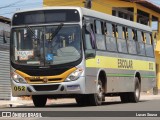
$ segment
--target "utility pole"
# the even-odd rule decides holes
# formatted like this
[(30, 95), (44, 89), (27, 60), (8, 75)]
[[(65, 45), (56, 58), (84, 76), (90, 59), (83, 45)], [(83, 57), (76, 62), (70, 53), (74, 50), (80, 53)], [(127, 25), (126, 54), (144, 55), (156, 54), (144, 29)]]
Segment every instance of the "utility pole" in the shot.
[(84, 3), (84, 7), (90, 9), (91, 9), (92, 5), (92, 0), (86, 0), (82, 3)]

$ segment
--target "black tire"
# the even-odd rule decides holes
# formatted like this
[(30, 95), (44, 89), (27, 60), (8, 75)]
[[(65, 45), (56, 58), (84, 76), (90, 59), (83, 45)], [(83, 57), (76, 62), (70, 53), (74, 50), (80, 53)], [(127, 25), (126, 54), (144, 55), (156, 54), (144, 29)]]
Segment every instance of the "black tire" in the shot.
[(98, 80), (97, 91), (97, 93), (93, 94), (92, 93), (89, 97), (90, 105), (93, 106), (98, 106), (102, 104), (104, 97), (104, 92), (101, 80)]
[(37, 95), (33, 95), (32, 98), (33, 102), (35, 107), (44, 107), (45, 106), (47, 101), (47, 97), (45, 96)]
[(104, 91), (102, 85), (102, 83), (99, 79), (97, 87), (97, 93), (93, 94), (91, 94), (81, 95), (75, 98), (76, 101), (79, 106), (97, 106), (102, 104), (102, 101), (104, 101)]
[(122, 93), (120, 96), (121, 101), (122, 103), (126, 103), (130, 102), (130, 100), (129, 93)]
[(139, 102), (140, 96), (141, 86), (137, 77), (135, 79), (135, 83), (134, 88), (135, 86), (134, 91), (134, 92), (123, 93), (120, 95), (121, 101), (121, 102), (126, 103), (131, 102), (135, 103)]
[(80, 95), (75, 98), (75, 99), (79, 107), (80, 106), (87, 106), (89, 103), (88, 95)]
[(129, 95), (130, 99), (130, 102), (136, 103), (139, 102), (140, 96), (141, 86), (138, 78), (136, 76), (135, 81), (135, 88), (133, 93), (132, 91)]

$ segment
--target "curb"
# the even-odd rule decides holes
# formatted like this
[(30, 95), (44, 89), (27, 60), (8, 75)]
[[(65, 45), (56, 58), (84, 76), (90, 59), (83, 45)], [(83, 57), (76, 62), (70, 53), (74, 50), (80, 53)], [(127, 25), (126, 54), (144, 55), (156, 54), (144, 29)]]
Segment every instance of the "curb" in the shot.
[(0, 105), (0, 109), (3, 108), (9, 108), (21, 106), (26, 106), (26, 104), (19, 104), (15, 103), (17, 104), (8, 104)]
[[(0, 109), (3, 108), (10, 108), (14, 107), (25, 106), (32, 105), (32, 102), (27, 101), (29, 102), (27, 104), (26, 102), (22, 100), (21, 102), (17, 101), (12, 102), (14, 101), (0, 101), (0, 103), (1, 103), (3, 104), (0, 104)], [(5, 103), (3, 103), (3, 102), (4, 102)], [(23, 103), (22, 104), (22, 102), (23, 102)]]

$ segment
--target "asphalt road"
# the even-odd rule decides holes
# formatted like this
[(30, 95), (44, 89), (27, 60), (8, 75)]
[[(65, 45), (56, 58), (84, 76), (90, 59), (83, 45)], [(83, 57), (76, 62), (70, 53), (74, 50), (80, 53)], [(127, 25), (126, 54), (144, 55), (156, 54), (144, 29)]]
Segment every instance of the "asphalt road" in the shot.
[[(53, 115), (55, 112), (58, 117), (46, 118), (34, 118), (36, 120), (44, 120), (42, 119), (49, 120), (64, 120), (64, 116), (65, 118), (65, 120), (147, 120), (160, 120), (160, 117), (140, 117), (136, 116), (136, 113), (140, 114), (139, 113), (138, 111), (143, 111), (141, 112), (148, 111), (152, 111), (154, 115), (155, 114), (160, 114), (160, 99), (143, 99), (138, 103), (121, 103), (120, 100), (110, 101), (104, 102), (103, 105), (99, 106), (94, 106), (80, 107), (74, 102), (68, 103), (62, 104), (64, 103), (58, 104), (53, 104), (55, 103), (50, 104), (43, 108), (35, 108), (33, 105), (33, 104), (26, 106), (21, 106), (10, 108), (4, 108), (0, 110), (1, 111), (16, 111), (23, 112), (27, 111), (29, 112), (33, 111), (36, 112), (45, 111), (46, 115), (47, 113), (51, 115)], [(133, 117), (116, 117), (117, 114), (121, 114), (119, 111), (126, 111), (124, 112), (126, 113), (122, 112), (122, 115), (125, 114), (131, 114), (127, 111), (137, 111), (132, 114), (132, 115), (135, 114), (135, 116)], [(103, 112), (105, 113), (110, 112), (112, 117), (96, 117), (96, 114), (100, 114), (98, 113)], [(80, 114), (80, 117), (71, 117), (69, 116), (72, 116), (73, 113), (73, 116), (76, 114)], [(91, 114), (87, 117), (86, 118), (86, 113), (90, 113)], [(74, 111), (72, 112), (66, 112), (68, 111)], [(67, 117), (66, 117), (68, 113), (69, 117)], [(29, 119), (33, 120), (33, 118), (31, 118)], [(149, 112), (145, 112), (146, 114)], [(89, 112), (92, 111), (92, 113)], [(56, 112), (59, 111), (61, 112)], [(79, 112), (74, 112), (77, 111)], [(113, 113), (111, 112), (114, 111)], [(28, 120), (28, 118), (26, 119)]]
[(122, 103), (119, 101), (108, 102), (104, 102), (101, 106), (89, 106), (81, 107), (79, 106), (75, 103), (53, 104), (55, 103), (46, 106), (42, 108), (36, 108), (32, 105), (25, 106), (21, 106), (9, 108), (5, 108), (2, 110), (11, 111), (160, 111), (160, 100), (142, 100), (138, 103)]
[[(22, 112), (25, 113), (25, 112), (36, 112), (42, 114), (42, 116), (43, 118), (34, 118), (34, 120), (42, 120), (45, 119), (46, 120), (160, 120), (160, 117), (148, 117), (148, 116), (143, 117), (137, 116), (137, 114), (139, 115), (140, 114), (144, 115), (145, 114), (147, 115), (149, 113), (160, 116), (160, 95), (157, 96), (154, 96), (154, 95), (142, 95), (141, 99), (139, 103), (121, 103), (120, 99), (119, 98), (108, 98), (106, 97), (106, 102), (103, 103), (101, 106), (87, 106), (87, 107), (78, 106), (76, 103), (74, 99), (70, 99), (67, 102), (63, 102), (67, 100), (52, 100), (47, 103), (50, 103), (46, 105), (45, 107), (42, 108), (35, 108), (32, 103), (31, 104), (25, 104), (20, 106), (16, 106), (11, 108), (7, 107), (2, 109), (0, 109), (0, 111), (11, 111), (13, 113), (14, 112), (22, 113)], [(50, 118), (46, 116), (55, 116)], [(22, 118), (28, 120), (28, 118)], [(33, 118), (29, 118), (29, 119), (32, 119), (33, 120)], [(17, 118), (14, 118), (14, 119), (17, 119)], [(61, 101), (60, 103), (59, 101)], [(8, 120), (8, 118), (7, 119)]]

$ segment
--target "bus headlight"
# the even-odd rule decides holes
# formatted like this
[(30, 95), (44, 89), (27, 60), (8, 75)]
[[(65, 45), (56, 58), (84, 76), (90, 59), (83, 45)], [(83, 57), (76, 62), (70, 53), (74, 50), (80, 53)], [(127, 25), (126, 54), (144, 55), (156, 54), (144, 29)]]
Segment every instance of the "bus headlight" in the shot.
[(69, 81), (73, 81), (78, 79), (81, 75), (83, 71), (83, 69), (81, 68), (79, 68), (73, 72), (67, 77), (65, 81), (68, 82)]
[(19, 83), (26, 83), (26, 81), (19, 75), (14, 72), (11, 74), (12, 79), (16, 82)]

